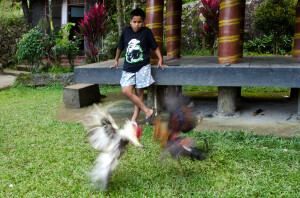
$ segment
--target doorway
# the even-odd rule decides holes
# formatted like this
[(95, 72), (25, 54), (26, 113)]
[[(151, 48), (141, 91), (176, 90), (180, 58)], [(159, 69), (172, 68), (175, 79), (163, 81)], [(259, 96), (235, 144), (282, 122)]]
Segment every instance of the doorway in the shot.
[[(84, 5), (72, 6), (74, 5), (70, 6), (69, 7), (69, 22), (75, 23), (75, 25), (70, 31), (69, 39), (73, 39), (74, 35), (75, 37), (75, 32), (81, 33), (80, 32), (80, 30), (78, 26), (80, 21), (84, 18)], [(80, 50), (79, 55), (83, 55), (84, 45), (84, 41), (82, 40), (79, 47)]]

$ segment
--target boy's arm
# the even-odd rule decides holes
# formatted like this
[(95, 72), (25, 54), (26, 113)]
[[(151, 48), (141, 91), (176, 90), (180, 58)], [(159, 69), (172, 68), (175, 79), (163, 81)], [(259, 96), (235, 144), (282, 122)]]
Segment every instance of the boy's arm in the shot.
[(118, 61), (122, 51), (121, 50), (117, 48), (115, 59), (114, 65), (109, 67), (111, 68), (110, 69), (114, 68), (115, 66), (117, 70), (118, 68)]
[(154, 51), (157, 56), (159, 60), (157, 66), (157, 67), (161, 67), (163, 71), (165, 69), (163, 68), (167, 66), (165, 65), (163, 65), (163, 58), (160, 51), (159, 47), (157, 47)]

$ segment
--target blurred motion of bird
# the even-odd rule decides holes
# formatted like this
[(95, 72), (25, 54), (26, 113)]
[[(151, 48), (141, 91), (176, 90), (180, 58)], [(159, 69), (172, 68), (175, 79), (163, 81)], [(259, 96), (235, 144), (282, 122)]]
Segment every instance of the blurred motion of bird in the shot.
[(200, 160), (204, 160), (205, 158), (203, 154), (204, 150), (200, 149), (197, 144), (193, 139), (186, 137), (180, 136), (180, 132), (187, 133), (196, 127), (198, 121), (196, 115), (194, 111), (193, 106), (188, 97), (174, 91), (169, 91), (165, 99), (165, 103), (168, 111), (170, 115), (168, 123), (162, 121), (162, 119), (158, 116), (155, 122), (155, 127), (153, 139), (154, 141), (156, 140), (160, 141), (162, 146), (164, 155), (168, 153), (170, 154), (171, 158), (177, 160), (180, 166), (180, 170), (182, 173), (182, 166), (180, 160), (180, 156), (187, 157), (194, 161), (195, 159)]
[(139, 143), (139, 139), (142, 133), (142, 129), (128, 120), (122, 129), (119, 128), (113, 119), (106, 111), (101, 109), (95, 105), (94, 108), (89, 115), (88, 114), (82, 122), (86, 129), (89, 138), (88, 140), (91, 146), (102, 153), (97, 157), (95, 166), (90, 174), (92, 182), (95, 188), (105, 189), (110, 180), (112, 172), (117, 165), (120, 158), (125, 151), (126, 147), (130, 142), (139, 147), (143, 146)]

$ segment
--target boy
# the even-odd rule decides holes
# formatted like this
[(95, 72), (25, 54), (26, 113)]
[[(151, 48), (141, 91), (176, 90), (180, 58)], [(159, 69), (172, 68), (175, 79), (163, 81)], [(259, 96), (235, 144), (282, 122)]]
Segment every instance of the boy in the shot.
[[(118, 68), (118, 61), (121, 53), (124, 48), (126, 51), (124, 64), (120, 83), (122, 87), (122, 92), (134, 105), (135, 103), (134, 113), (131, 119), (132, 123), (136, 125), (138, 117), (140, 110), (144, 111), (146, 115), (146, 124), (151, 125), (157, 110), (148, 108), (143, 102), (143, 92), (145, 88), (151, 85), (154, 81), (151, 75), (150, 54), (151, 56), (150, 48), (153, 50), (159, 59), (158, 63), (158, 67), (161, 67), (164, 71), (163, 59), (160, 52), (159, 48), (154, 38), (152, 31), (148, 28), (143, 26), (145, 19), (145, 14), (143, 10), (137, 8), (131, 12), (130, 17), (130, 27), (126, 27), (122, 32), (117, 48), (115, 60), (114, 65), (109, 68)], [(132, 92), (135, 86), (135, 94)]]

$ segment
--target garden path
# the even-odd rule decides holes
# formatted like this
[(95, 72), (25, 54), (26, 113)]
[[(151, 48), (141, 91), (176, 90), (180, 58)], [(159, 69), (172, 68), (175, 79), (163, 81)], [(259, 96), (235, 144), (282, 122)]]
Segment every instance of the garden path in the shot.
[[(213, 117), (212, 114), (216, 111), (217, 103), (217, 96), (207, 96), (203, 95), (199, 97), (193, 97), (192, 100), (196, 108), (197, 116), (203, 118), (201, 123), (197, 126), (195, 131), (213, 131), (236, 130), (240, 130), (254, 132), (257, 134), (263, 134), (288, 137), (293, 136), (300, 136), (300, 122), (295, 115), (297, 110), (297, 101), (290, 99), (287, 95), (281, 94), (270, 95), (255, 97), (242, 97), (239, 101), (238, 108), (239, 116), (230, 118), (222, 117)], [(123, 125), (126, 119), (130, 119), (133, 112), (133, 106), (120, 92), (106, 94), (107, 98), (102, 98), (100, 106), (106, 107), (118, 125)], [(59, 108), (57, 115), (58, 120), (66, 122), (79, 122), (91, 110), (92, 105), (84, 108), (76, 109), (72, 109), (66, 108), (63, 103)], [(141, 112), (138, 122), (141, 124), (145, 124), (145, 114)], [(253, 113), (260, 109), (263, 111), (254, 117)], [(162, 117), (166, 118), (167, 117), (166, 113), (161, 113)]]

